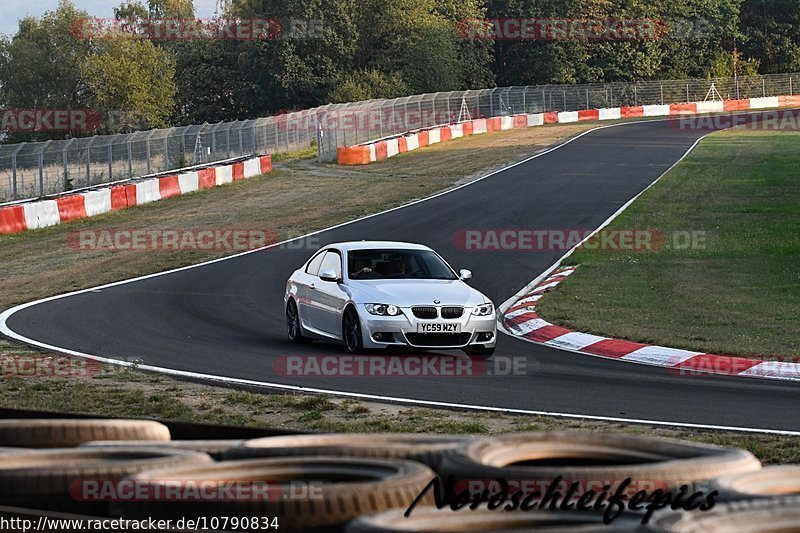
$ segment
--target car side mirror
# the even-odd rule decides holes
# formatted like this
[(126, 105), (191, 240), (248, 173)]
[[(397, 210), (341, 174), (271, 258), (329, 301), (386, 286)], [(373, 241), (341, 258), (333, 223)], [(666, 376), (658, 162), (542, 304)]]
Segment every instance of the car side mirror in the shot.
[(461, 280), (466, 282), (472, 279), (472, 273), (470, 270), (466, 269), (461, 269), (459, 273), (459, 277)]
[(325, 269), (319, 272), (319, 277), (322, 281), (333, 282), (338, 282), (339, 279), (334, 270), (330, 269)]

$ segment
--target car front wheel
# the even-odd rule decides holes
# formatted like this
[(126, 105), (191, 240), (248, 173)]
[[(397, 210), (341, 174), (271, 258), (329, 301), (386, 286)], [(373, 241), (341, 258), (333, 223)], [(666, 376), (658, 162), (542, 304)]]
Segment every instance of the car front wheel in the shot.
[(345, 345), (348, 352), (352, 354), (357, 354), (363, 352), (363, 340), (360, 322), (357, 312), (353, 307), (348, 307), (345, 311), (343, 318), (342, 332)]
[(289, 299), (286, 310), (287, 336), (292, 343), (299, 343), (305, 341), (302, 332), (297, 305), (294, 299)]

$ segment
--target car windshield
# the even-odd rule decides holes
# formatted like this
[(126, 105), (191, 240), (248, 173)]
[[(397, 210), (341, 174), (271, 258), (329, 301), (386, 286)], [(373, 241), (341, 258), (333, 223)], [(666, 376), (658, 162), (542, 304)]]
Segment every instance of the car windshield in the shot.
[(348, 252), (348, 270), (350, 278), (358, 280), (383, 279), (425, 279), (454, 280), (458, 278), (444, 261), (435, 252), (428, 250), (406, 249), (378, 249), (374, 250), (356, 250)]

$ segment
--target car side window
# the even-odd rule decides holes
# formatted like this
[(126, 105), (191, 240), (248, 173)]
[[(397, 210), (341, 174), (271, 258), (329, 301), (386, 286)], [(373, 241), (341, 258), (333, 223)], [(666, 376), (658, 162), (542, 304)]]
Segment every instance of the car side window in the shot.
[(305, 271), (308, 274), (312, 275), (317, 276), (324, 257), (326, 254), (325, 250), (317, 254), (309, 263)]
[(335, 273), (337, 278), (342, 278), (342, 262), (340, 254), (336, 252), (332, 251), (328, 251), (325, 256), (319, 269), (320, 272), (327, 269), (333, 270)]

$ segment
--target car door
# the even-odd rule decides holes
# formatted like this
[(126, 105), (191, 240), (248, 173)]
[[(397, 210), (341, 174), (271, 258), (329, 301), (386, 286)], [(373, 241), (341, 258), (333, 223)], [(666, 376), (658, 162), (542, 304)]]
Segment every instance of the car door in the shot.
[[(314, 285), (309, 291), (309, 299), (312, 303), (311, 313), (314, 326), (325, 333), (341, 338), (341, 319), (343, 308), (347, 301), (347, 295), (342, 289), (339, 282), (333, 281), (325, 281), (317, 277)], [(319, 271), (332, 270), (339, 280), (343, 280), (342, 267), (342, 254), (337, 250), (332, 249), (327, 251), (321, 263)]]
[(326, 251), (322, 250), (315, 255), (307, 264), (304, 270), (296, 276), (297, 284), (297, 297), (298, 313), (304, 327), (310, 327), (316, 329), (320, 329), (312, 322), (313, 310), (313, 306), (310, 300), (312, 287), (319, 281), (317, 276)]

